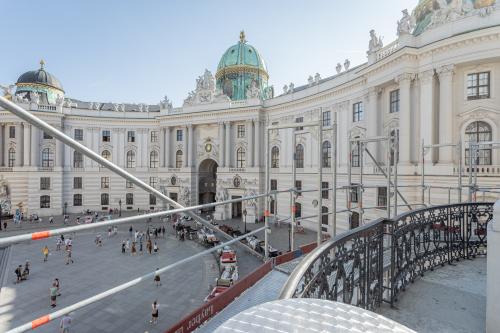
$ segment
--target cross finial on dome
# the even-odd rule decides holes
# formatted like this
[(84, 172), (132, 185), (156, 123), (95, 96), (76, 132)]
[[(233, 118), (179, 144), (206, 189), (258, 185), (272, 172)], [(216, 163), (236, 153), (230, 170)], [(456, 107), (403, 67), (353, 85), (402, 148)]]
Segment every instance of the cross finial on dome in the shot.
[(41, 67), (40, 68), (40, 69), (44, 69), (45, 62), (42, 58), (40, 61), (41, 62), (39, 62)]
[(246, 41), (245, 37), (245, 33), (243, 29), (240, 33), (240, 43), (245, 43)]

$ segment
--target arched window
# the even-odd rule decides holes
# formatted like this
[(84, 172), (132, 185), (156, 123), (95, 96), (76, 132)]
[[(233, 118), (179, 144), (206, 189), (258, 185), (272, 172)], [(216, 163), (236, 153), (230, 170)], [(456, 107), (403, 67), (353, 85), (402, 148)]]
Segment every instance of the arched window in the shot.
[(295, 204), (295, 217), (297, 218), (302, 216), (301, 211), (301, 204), (297, 202)]
[[(353, 141), (355, 142), (352, 142), (351, 162), (351, 166), (354, 167), (359, 167), (360, 165), (360, 146), (358, 141)], [(354, 140), (359, 139), (359, 137), (355, 137)]]
[(82, 195), (80, 194), (74, 194), (73, 199), (73, 206), (82, 206)]
[(40, 208), (50, 208), (50, 196), (48, 195), (44, 195), (40, 196)]
[(151, 151), (150, 156), (150, 168), (158, 168), (159, 166), (159, 155), (157, 151)]
[(239, 168), (245, 168), (246, 164), (246, 159), (245, 155), (246, 153), (244, 148), (238, 148), (237, 150), (236, 157), (237, 155), (236, 167)]
[(42, 150), (42, 167), (53, 167), (54, 165), (54, 157), (52, 149), (48, 148), (46, 148)]
[(81, 152), (75, 151), (74, 154), (73, 167), (76, 168), (83, 168), (83, 156)]
[(14, 148), (10, 148), (8, 152), (8, 167), (14, 167), (15, 161), (15, 150)]
[(109, 161), (111, 160), (111, 154), (108, 150), (104, 150), (101, 155), (102, 157)]
[(274, 199), (271, 199), (270, 204), (269, 202), (270, 206), (270, 212), (271, 214), (275, 214), (276, 212), (276, 203)]
[(329, 230), (327, 229), (328, 225), (329, 215), (327, 215), (329, 211), (327, 206), (322, 206), (322, 219), (321, 217), (322, 225), (322, 230), (323, 232), (327, 232)]
[[(399, 146), (399, 129), (392, 129), (390, 133), (391, 138), (396, 139), (397, 139), (397, 143)], [(394, 146), (395, 145), (391, 144), (390, 164), (392, 167), (394, 164), (394, 157), (395, 151)], [(398, 151), (396, 158), (396, 161), (399, 162), (399, 148)], [(394, 144), (394, 141), (393, 142)]]
[(271, 168), (279, 168), (279, 148), (276, 146), (274, 146), (271, 151)]
[(304, 149), (303, 145), (299, 144), (296, 147), (295, 154), (296, 164), (296, 168), (304, 168)]
[[(475, 121), (468, 125), (465, 131), (466, 150), (465, 151), (465, 164), (469, 166), (469, 155), (470, 155), (468, 142), (486, 142), (492, 140), (492, 131), (491, 127), (488, 123), (481, 121)], [(472, 156), (472, 158), (475, 158), (475, 165), (492, 165), (492, 151), (491, 146), (479, 146), (477, 152), (477, 156)]]
[(101, 204), (102, 206), (106, 206), (109, 205), (109, 194), (107, 193), (102, 193), (101, 196)]
[(181, 168), (182, 166), (183, 158), (183, 154), (182, 150), (178, 150), (176, 153), (176, 160), (175, 162), (176, 168)]
[(126, 196), (126, 205), (132, 205), (134, 204), (134, 200), (133, 193), (127, 193)]
[(135, 168), (136, 166), (136, 161), (135, 152), (133, 151), (128, 151), (126, 157), (127, 155), (127, 160), (126, 164), (127, 168)]
[(331, 166), (331, 145), (329, 141), (324, 141), (322, 145), (322, 167), (326, 168), (330, 168)]

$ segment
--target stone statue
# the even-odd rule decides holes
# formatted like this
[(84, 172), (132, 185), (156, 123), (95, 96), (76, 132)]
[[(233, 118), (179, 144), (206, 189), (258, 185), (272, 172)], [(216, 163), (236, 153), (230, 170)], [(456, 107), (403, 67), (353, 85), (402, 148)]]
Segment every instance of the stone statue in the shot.
[(288, 85), (285, 84), (283, 87), (283, 94), (288, 94)]
[(312, 76), (310, 75), (308, 78), (308, 85), (311, 86), (314, 84), (314, 80)]
[(160, 101), (160, 108), (163, 109), (167, 109), (169, 112), (173, 107), (171, 102), (165, 94), (164, 99)]
[(256, 80), (252, 80), (250, 87), (247, 88), (246, 93), (246, 98), (249, 99), (253, 99), (260, 98), (260, 90), (257, 85), (257, 81)]
[(288, 94), (289, 93), (293, 93), (294, 91), (294, 83), (290, 83), (289, 86)]
[(144, 112), (149, 112), (149, 105), (147, 104), (142, 105), (144, 106)]
[(29, 101), (27, 97), (26, 98), (27, 92), (22, 92), (13, 96), (13, 101), (20, 103), (28, 103)]
[(407, 8), (402, 11), (403, 16), (397, 23), (397, 32), (398, 36), (406, 35), (411, 33), (415, 26), (415, 22), (409, 14)]
[(32, 103), (39, 104), (40, 100), (40, 97), (38, 93), (36, 92), (30, 92), (30, 99)]
[(342, 65), (339, 63), (337, 63), (336, 70), (337, 74), (340, 74), (342, 70)]
[(182, 187), (181, 194), (181, 199), (185, 206), (189, 206), (190, 202), (190, 191), (188, 187)]
[(99, 110), (101, 106), (101, 104), (99, 103), (94, 103), (94, 108), (95, 110)]
[(370, 30), (370, 36), (369, 49), (368, 53), (372, 53), (377, 51), (381, 49), (383, 46), (382, 37), (377, 37), (377, 36), (374, 29)]
[(225, 201), (228, 199), (228, 193), (226, 189), (222, 189), (218, 191), (215, 198), (216, 202), (220, 202)]
[[(215, 82), (213, 76), (209, 70), (205, 69), (204, 74), (196, 79), (196, 89), (188, 94), (188, 97), (184, 101), (184, 105), (194, 105), (201, 104), (210, 103), (214, 102), (215, 92)], [(218, 98), (219, 100), (222, 98)]]
[(125, 105), (124, 104), (120, 104), (120, 108), (119, 106), (120, 111), (125, 112)]
[(3, 175), (0, 175), (0, 205), (2, 209), (2, 214), (6, 215), (10, 214), (11, 210), (11, 203), (10, 192), (8, 184), (6, 180), (4, 179)]
[(59, 94), (56, 98), (56, 105), (58, 106), (62, 106), (64, 102), (64, 97), (60, 95)]
[(0, 85), (0, 89), (4, 90), (3, 91), (3, 96), (5, 97), (9, 97), (13, 95), (12, 89), (16, 86), (14, 85), (10, 85), (6, 86)]
[(314, 78), (314, 82), (315, 84), (319, 84), (319, 82), (321, 79), (321, 77), (319, 73), (316, 73)]
[(119, 104), (117, 103), (113, 103), (113, 110), (117, 112), (119, 111)]
[(141, 103), (139, 104), (138, 105), (138, 110), (139, 112), (143, 112), (143, 104)]
[(89, 102), (89, 108), (88, 106), (89, 110), (92, 110), (94, 106), (94, 103), (93, 102)]
[(349, 59), (346, 59), (344, 63), (344, 67), (345, 71), (348, 71), (350, 66), (350, 62)]

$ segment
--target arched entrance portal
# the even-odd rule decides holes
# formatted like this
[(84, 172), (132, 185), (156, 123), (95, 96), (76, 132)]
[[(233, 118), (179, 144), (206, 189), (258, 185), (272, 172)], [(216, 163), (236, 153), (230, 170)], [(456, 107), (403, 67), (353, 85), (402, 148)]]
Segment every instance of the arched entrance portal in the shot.
[[(198, 202), (201, 204), (211, 203), (215, 202), (216, 190), (216, 180), (218, 164), (214, 160), (210, 159), (206, 159), (200, 164), (199, 169), (199, 177), (198, 190), (199, 198)], [(215, 208), (208, 208), (204, 211), (213, 211)]]

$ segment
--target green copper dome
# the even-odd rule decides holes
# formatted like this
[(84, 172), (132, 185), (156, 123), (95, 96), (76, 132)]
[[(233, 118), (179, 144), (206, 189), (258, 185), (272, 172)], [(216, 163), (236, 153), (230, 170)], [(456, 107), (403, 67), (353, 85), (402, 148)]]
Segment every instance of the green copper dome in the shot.
[[(225, 94), (233, 100), (241, 100), (249, 98), (266, 98), (266, 93), (268, 78), (267, 68), (264, 61), (258, 52), (254, 47), (247, 43), (243, 30), (240, 34), (240, 41), (226, 50), (219, 63), (216, 74), (217, 87)], [(251, 96), (246, 96), (248, 91)], [(257, 88), (259, 91), (257, 94)]]
[(44, 69), (45, 62), (41, 60), (39, 69), (34, 71), (29, 71), (21, 75), (16, 82), (16, 94), (22, 94), (32, 100), (35, 94), (38, 95), (38, 101), (42, 104), (55, 104), (58, 98), (64, 98), (64, 90), (59, 80), (53, 75), (48, 72)]

